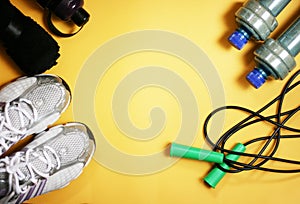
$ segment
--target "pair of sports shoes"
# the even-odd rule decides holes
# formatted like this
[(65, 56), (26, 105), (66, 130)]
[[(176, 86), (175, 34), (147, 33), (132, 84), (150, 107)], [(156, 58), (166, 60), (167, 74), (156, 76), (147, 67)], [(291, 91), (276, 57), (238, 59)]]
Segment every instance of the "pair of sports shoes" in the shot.
[[(47, 129), (51, 124), (55, 123), (60, 116), (67, 108), (71, 99), (71, 95), (69, 87), (60, 77), (53, 75), (38, 75), (30, 77), (22, 77), (7, 85), (0, 90), (0, 156), (0, 197), (0, 203), (20, 203), (42, 194), (58, 189), (63, 188), (80, 175), (83, 169), (89, 162), (95, 150), (95, 142), (93, 134), (85, 124), (75, 122), (57, 126)], [(9, 149), (13, 149), (19, 141), (31, 135), (34, 138), (24, 147), (19, 151), (6, 155)]]

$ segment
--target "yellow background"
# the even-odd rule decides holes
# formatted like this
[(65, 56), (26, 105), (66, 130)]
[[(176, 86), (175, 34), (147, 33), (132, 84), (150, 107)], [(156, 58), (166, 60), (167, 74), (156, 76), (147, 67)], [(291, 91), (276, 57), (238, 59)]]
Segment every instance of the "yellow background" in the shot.
[[(269, 81), (261, 89), (257, 90), (249, 86), (245, 79), (245, 75), (254, 68), (253, 53), (258, 44), (250, 43), (242, 51), (238, 51), (229, 45), (226, 39), (235, 28), (234, 13), (244, 1), (233, 0), (229, 1), (213, 0), (209, 1), (199, 0), (190, 0), (182, 1), (176, 0), (152, 1), (138, 0), (123, 1), (119, 0), (104, 1), (100, 0), (90, 0), (85, 2), (84, 8), (91, 14), (91, 19), (79, 34), (71, 38), (66, 39), (55, 37), (60, 46), (60, 57), (57, 65), (47, 72), (59, 75), (66, 80), (73, 91), (80, 70), (91, 54), (102, 44), (115, 37), (129, 32), (149, 29), (164, 30), (179, 34), (191, 40), (205, 52), (214, 64), (221, 78), (225, 91), (227, 105), (241, 105), (256, 110), (280, 92), (284, 81)], [(94, 160), (88, 165), (81, 176), (65, 188), (33, 199), (25, 203), (34, 203), (47, 204), (62, 203), (66, 204), (93, 203), (113, 204), (118, 203), (151, 204), (156, 203), (290, 203), (299, 203), (299, 191), (300, 175), (284, 175), (254, 171), (231, 175), (227, 175), (215, 189), (211, 189), (203, 184), (202, 179), (211, 168), (211, 164), (203, 162), (182, 159), (164, 171), (150, 175), (136, 176), (120, 174), (103, 167)], [(162, 105), (171, 116), (167, 117), (169, 126), (164, 134), (169, 136), (162, 137), (155, 143), (143, 143), (142, 149), (138, 144), (132, 145), (124, 140), (118, 140), (112, 135), (107, 136), (114, 145), (126, 152), (131, 153), (147, 154), (159, 150), (161, 145), (172, 141), (172, 135), (179, 129), (180, 115), (176, 102), (168, 95), (158, 92), (152, 93), (145, 90), (130, 103), (129, 110), (133, 121), (140, 127), (147, 127), (149, 121), (141, 114), (137, 110), (143, 109), (143, 99), (151, 102), (151, 97), (160, 96)], [(1, 49), (0, 62), (0, 83), (3, 84), (21, 76), (12, 62)], [(11, 2), (25, 14), (32, 17), (44, 27), (42, 9), (32, 0), (15, 0)], [(276, 37), (296, 16), (300, 8), (300, 0), (293, 0), (278, 18), (279, 26), (272, 35)], [(142, 54), (116, 65), (128, 70), (128, 65), (142, 66), (151, 64), (151, 59), (166, 62), (161, 56)], [(201, 126), (206, 115), (212, 110), (206, 92), (205, 86), (199, 84), (200, 89), (195, 96), (198, 102), (201, 116)], [(286, 142), (279, 153), (300, 159), (299, 144), (295, 142)], [(57, 124), (73, 120), (72, 105), (61, 117)], [(234, 114), (227, 114), (225, 128), (244, 115)], [(199, 133), (193, 145), (197, 147), (203, 146), (203, 138), (200, 125)], [(170, 63), (163, 64), (170, 69), (176, 69), (182, 64), (174, 62), (170, 58)], [(186, 74), (186, 80), (191, 82), (192, 86), (196, 90), (197, 84), (191, 75)], [(97, 119), (105, 118), (107, 113), (101, 114), (101, 106), (97, 106)], [(108, 123), (103, 129), (114, 130), (113, 124)], [(113, 68), (109, 75), (112, 79), (116, 79), (120, 76), (114, 75)], [(257, 127), (249, 133), (256, 134), (261, 130)], [(294, 102), (299, 100), (298, 96), (294, 94)], [(295, 118), (293, 124), (300, 124)], [(300, 55), (296, 60), (300, 65)]]

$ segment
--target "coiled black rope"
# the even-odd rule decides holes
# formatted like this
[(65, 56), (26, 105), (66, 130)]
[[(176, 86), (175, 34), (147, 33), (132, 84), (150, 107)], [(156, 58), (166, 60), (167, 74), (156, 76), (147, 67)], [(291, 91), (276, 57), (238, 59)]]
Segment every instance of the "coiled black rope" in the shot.
[[(300, 80), (296, 80), (300, 73), (300, 69), (289, 78), (289, 79), (284, 86), (280, 94), (264, 106), (257, 111), (255, 111), (239, 106), (227, 106), (221, 107), (215, 110), (208, 115), (204, 123), (203, 130), (204, 136), (207, 142), (212, 146), (214, 151), (218, 151), (224, 153), (237, 154), (242, 157), (246, 157), (248, 158), (247, 162), (234, 161), (224, 158), (224, 162), (232, 168), (229, 170), (223, 168), (219, 164), (217, 167), (226, 172), (233, 173), (237, 173), (242, 171), (257, 170), (280, 173), (300, 173), (300, 161), (282, 158), (275, 156), (277, 151), (279, 148), (281, 139), (293, 139), (300, 138), (300, 128), (290, 127), (285, 124), (300, 110), (300, 105), (292, 109), (285, 111), (282, 110), (284, 101), (287, 94), (291, 94), (296, 87), (300, 85)], [(238, 153), (225, 148), (225, 146), (229, 139), (240, 130), (258, 123), (267, 123), (272, 125), (274, 129), (270, 135), (266, 136), (257, 137), (244, 143), (245, 146), (251, 145), (260, 142), (264, 142), (257, 153)], [(211, 119), (218, 113), (222, 111), (226, 111), (228, 110), (235, 110), (244, 112), (248, 114), (248, 116), (230, 128), (218, 138), (219, 139), (214, 143), (208, 134), (208, 126)], [(265, 164), (269, 161), (277, 162), (295, 165), (299, 165), (299, 168), (290, 168), (283, 169), (268, 167)], [(274, 115), (264, 116), (262, 113), (266, 110), (275, 105), (277, 105), (276, 110)], [(281, 130), (288, 130), (291, 134), (281, 134)]]

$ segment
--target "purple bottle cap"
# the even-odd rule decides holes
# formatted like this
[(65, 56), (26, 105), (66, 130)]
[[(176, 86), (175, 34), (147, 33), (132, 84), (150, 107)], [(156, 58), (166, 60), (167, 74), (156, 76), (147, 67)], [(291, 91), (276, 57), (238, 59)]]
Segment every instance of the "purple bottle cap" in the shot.
[(88, 22), (90, 16), (87, 11), (82, 8), (83, 4), (84, 4), (83, 0), (63, 0), (55, 7), (54, 12), (57, 16), (63, 20), (72, 20), (78, 27), (82, 26), (86, 23)]

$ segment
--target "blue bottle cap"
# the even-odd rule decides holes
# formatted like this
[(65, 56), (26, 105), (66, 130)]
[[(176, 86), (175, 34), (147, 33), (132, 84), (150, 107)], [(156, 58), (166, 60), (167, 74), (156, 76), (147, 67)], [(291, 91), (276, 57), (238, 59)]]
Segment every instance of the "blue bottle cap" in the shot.
[(256, 68), (248, 74), (246, 78), (247, 78), (247, 79), (254, 87), (258, 89), (260, 87), (264, 84), (266, 80), (266, 76), (263, 71), (264, 70), (261, 70)]
[(241, 50), (247, 43), (249, 39), (249, 35), (244, 31), (240, 30), (242, 29), (237, 29), (236, 31), (232, 33), (228, 39), (231, 44), (239, 50)]

